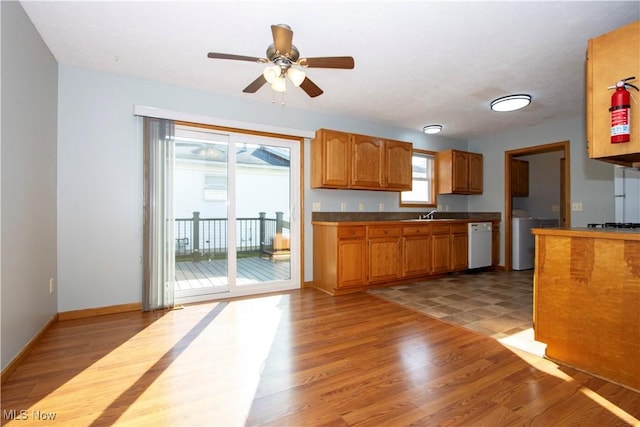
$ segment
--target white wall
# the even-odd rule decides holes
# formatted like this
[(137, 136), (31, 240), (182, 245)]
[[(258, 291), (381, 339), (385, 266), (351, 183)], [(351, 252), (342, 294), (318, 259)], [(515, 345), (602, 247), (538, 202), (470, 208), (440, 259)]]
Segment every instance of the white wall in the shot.
[[(412, 142), (416, 147), (435, 151), (450, 148), (466, 149), (466, 142), (347, 118), (303, 111), (277, 105), (264, 105), (253, 102), (250, 95), (226, 97), (151, 81), (59, 65), (59, 130), (58, 134), (59, 178), (58, 265), (59, 283), (59, 312), (141, 301), (141, 203), (142, 169), (139, 121), (132, 115), (133, 105), (143, 105), (209, 117), (311, 131), (323, 127), (379, 136)], [(385, 203), (386, 211), (399, 211), (397, 193), (327, 190), (311, 190), (309, 186), (309, 141), (305, 145), (305, 213), (304, 217), (305, 247), (305, 280), (312, 280), (312, 245), (311, 210), (312, 202), (321, 202), (323, 211), (339, 211), (341, 201), (359, 200), (365, 203), (368, 211), (377, 211), (379, 202)], [(450, 210), (466, 210), (466, 195), (450, 201)], [(356, 212), (357, 206), (350, 203), (348, 207)]]
[(57, 312), (56, 292), (49, 293), (49, 278), (56, 280), (56, 177), (57, 63), (24, 12), (20, 3), (3, 1), (0, 5), (1, 11), (2, 102), (1, 159), (1, 305), (1, 364), (3, 370)]
[[(584, 117), (550, 119), (538, 125), (494, 135), (490, 137), (469, 140), (469, 151), (484, 153), (484, 192), (482, 196), (469, 197), (469, 211), (500, 211), (504, 220), (504, 151), (569, 140), (570, 144), (571, 191), (570, 202), (582, 202), (584, 211), (571, 213), (571, 227), (583, 227), (590, 223), (601, 222), (614, 217), (613, 178), (613, 165), (601, 161), (589, 159), (586, 151), (585, 122)], [(501, 264), (504, 265), (504, 241), (501, 245)], [(504, 236), (504, 223), (501, 227), (502, 236)]]

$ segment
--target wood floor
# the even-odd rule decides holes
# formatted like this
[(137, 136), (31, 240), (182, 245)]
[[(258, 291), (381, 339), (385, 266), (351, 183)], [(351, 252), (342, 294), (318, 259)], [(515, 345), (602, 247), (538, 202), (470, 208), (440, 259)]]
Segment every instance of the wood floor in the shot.
[(109, 425), (212, 426), (272, 425), (277, 426), (369, 425), (374, 426), (437, 425), (490, 426), (523, 425), (554, 426), (580, 425), (609, 426), (640, 424), (640, 394), (527, 353), (517, 352), (486, 336), (438, 320), (366, 293), (332, 297), (311, 288), (272, 295), (187, 306), (183, 309), (160, 313), (129, 313), (58, 322), (2, 387), (2, 424), (15, 425), (105, 426)]

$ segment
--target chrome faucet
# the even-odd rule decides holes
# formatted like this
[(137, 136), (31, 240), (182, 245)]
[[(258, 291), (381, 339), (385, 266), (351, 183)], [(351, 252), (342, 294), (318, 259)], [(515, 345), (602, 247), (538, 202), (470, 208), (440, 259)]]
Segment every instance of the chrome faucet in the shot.
[(419, 217), (419, 219), (433, 219), (434, 216), (436, 212), (438, 211), (434, 209), (426, 214), (421, 214)]

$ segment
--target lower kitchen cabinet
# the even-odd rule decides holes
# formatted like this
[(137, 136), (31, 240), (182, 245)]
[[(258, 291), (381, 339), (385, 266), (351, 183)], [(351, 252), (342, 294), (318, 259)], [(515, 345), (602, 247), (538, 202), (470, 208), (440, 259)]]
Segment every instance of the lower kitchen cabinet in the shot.
[(454, 271), (464, 270), (468, 268), (468, 239), (467, 224), (442, 225), (438, 224), (433, 226), (432, 237), (433, 273), (444, 273)]
[(492, 266), (497, 266), (500, 262), (500, 226), (498, 222), (493, 222), (492, 225)]
[(362, 290), (370, 286), (377, 286), (433, 276), (468, 269), (468, 234), (466, 221), (453, 221), (419, 222), (414, 223), (401, 221), (384, 224), (377, 222), (361, 222), (354, 224), (346, 222), (314, 222), (313, 286), (334, 295)]
[(456, 224), (451, 227), (451, 258), (450, 271), (458, 271), (468, 269), (468, 233), (467, 224)]
[(450, 269), (451, 260), (450, 227), (448, 226), (438, 225), (433, 227), (431, 239), (432, 247), (432, 273), (447, 273)]
[(432, 273), (432, 260), (431, 227), (428, 225), (422, 225), (420, 226), (407, 226), (403, 227), (403, 277), (424, 276)]
[(314, 225), (314, 240), (313, 244), (314, 252), (314, 286), (331, 294), (336, 294), (351, 288), (361, 288), (366, 285), (367, 252), (366, 231), (366, 226), (345, 226), (328, 223), (330, 224)]
[(401, 227), (371, 226), (368, 229), (368, 279), (369, 283), (375, 283), (387, 281), (394, 281), (401, 277), (401, 247), (400, 243), (401, 235)]
[(362, 286), (365, 282), (365, 261), (366, 247), (364, 239), (341, 239), (338, 244), (338, 258), (339, 262), (337, 288), (343, 288), (353, 286)]

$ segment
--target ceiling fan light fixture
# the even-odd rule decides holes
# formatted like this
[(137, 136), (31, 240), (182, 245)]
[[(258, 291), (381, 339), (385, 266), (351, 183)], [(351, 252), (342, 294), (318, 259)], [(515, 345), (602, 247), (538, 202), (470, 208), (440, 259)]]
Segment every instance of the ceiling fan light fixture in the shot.
[(276, 79), (275, 81), (271, 83), (271, 87), (274, 91), (279, 92), (286, 92), (286, 80), (284, 76)]
[(432, 124), (423, 127), (423, 132), (427, 134), (436, 134), (442, 131), (443, 126), (438, 124)]
[(263, 75), (267, 82), (273, 85), (279, 79), (281, 74), (281, 70), (279, 66), (276, 65), (272, 66), (267, 66), (263, 72)]
[(294, 85), (294, 86), (299, 87), (302, 83), (306, 77), (305, 73), (302, 71), (298, 69), (292, 67), (288, 69), (287, 74), (289, 78)]
[(496, 99), (491, 102), (490, 106), (493, 111), (502, 112), (506, 112), (515, 111), (525, 107), (530, 104), (531, 100), (531, 96), (527, 94), (515, 94), (502, 97)]

